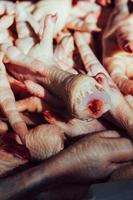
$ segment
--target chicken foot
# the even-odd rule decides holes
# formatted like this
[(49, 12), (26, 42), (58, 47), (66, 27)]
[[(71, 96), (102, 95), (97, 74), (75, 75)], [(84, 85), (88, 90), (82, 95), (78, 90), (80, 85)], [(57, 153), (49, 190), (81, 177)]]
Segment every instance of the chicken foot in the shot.
[[(96, 79), (97, 81), (102, 84), (106, 92), (110, 95), (112, 106), (112, 107), (109, 112), (118, 123), (128, 131), (131, 137), (133, 137), (132, 133), (133, 131), (133, 119), (132, 121), (133, 112), (132, 110), (125, 100), (123, 96), (115, 85), (105, 69), (104, 68), (100, 63), (90, 48), (85, 42), (84, 38), (81, 33), (75, 33), (75, 40), (77, 45), (82, 59), (86, 70), (88, 73), (90, 75), (97, 78)], [(120, 108), (123, 107), (123, 109)], [(123, 106), (124, 104), (124, 108)]]

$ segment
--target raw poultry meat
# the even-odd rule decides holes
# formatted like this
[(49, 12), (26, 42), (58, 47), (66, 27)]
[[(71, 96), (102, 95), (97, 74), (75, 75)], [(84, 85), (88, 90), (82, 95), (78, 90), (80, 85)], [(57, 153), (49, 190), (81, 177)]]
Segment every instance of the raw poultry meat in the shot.
[[(43, 37), (41, 43), (38, 44), (30, 50), (29, 55), (25, 55), (19, 50), (15, 46), (7, 47), (3, 48), (6, 58), (12, 65), (8, 64), (8, 69), (16, 78), (20, 80), (24, 80), (29, 79), (41, 84), (63, 100), (71, 114), (79, 118), (84, 119), (91, 118), (95, 118), (99, 117), (104, 113), (110, 108), (110, 101), (109, 97), (102, 87), (93, 78), (86, 75), (75, 75), (62, 70), (58, 68), (53, 60), (51, 60), (53, 50), (51, 50), (52, 46), (52, 32), (53, 28), (49, 29), (51, 24), (54, 28), (55, 19), (50, 15), (45, 19), (46, 25), (44, 30), (44, 34), (49, 40)], [(42, 54), (41, 46), (43, 43), (43, 50), (49, 49), (49, 55)], [(56, 86), (56, 90), (54, 89)]]
[[(68, 181), (69, 183), (70, 176), (74, 183), (75, 182), (89, 182), (96, 179), (100, 179), (105, 177), (109, 175), (109, 174), (123, 165), (122, 161), (130, 161), (133, 157), (133, 151), (132, 144), (129, 140), (124, 138), (120, 138), (118, 133), (115, 131), (107, 131), (103, 132), (100, 132), (97, 134), (85, 136), (84, 138), (72, 145), (63, 151), (59, 154), (47, 161), (46, 166), (45, 164), (46, 170), (46, 172), (44, 167), (44, 171), (51, 175), (51, 177), (55, 177), (65, 182)], [(59, 170), (55, 171), (55, 168)], [(63, 176), (63, 180), (61, 179)]]
[(24, 139), (27, 132), (27, 128), (26, 125), (23, 120), (22, 120), (20, 115), (16, 107), (14, 95), (10, 87), (10, 85), (6, 76), (6, 70), (4, 64), (2, 63), (3, 55), (1, 52), (0, 59), (0, 91), (1, 89), (0, 96), (0, 105), (2, 110), (8, 119), (13, 129), (20, 137), (23, 142), (25, 142), (25, 139)]
[(38, 21), (43, 20), (41, 19), (45, 19), (46, 15), (51, 14), (53, 15), (57, 13), (58, 15), (57, 23), (56, 27), (54, 31), (55, 34), (61, 30), (63, 28), (68, 16), (69, 16), (69, 13), (71, 9), (71, 4), (72, 0), (44, 0), (46, 1), (41, 1), (37, 3), (35, 12), (33, 14), (34, 18)]
[(56, 115), (52, 113), (48, 110), (47, 110), (45, 111), (44, 112), (44, 116), (45, 118), (48, 122), (57, 126), (64, 130), (65, 134), (70, 137), (73, 137), (82, 135), (95, 132), (102, 131), (106, 130), (106, 125), (103, 123), (95, 119), (96, 120), (87, 121), (89, 120), (83, 120), (85, 121), (78, 119), (74, 118), (69, 120), (70, 121), (65, 122), (65, 119), (64, 121), (56, 116)]
[[(36, 3), (19, 1), (15, 3), (7, 1), (0, 1), (0, 99), (0, 176), (23, 164), (37, 160), (45, 160), (43, 172), (49, 174), (52, 178), (60, 181), (62, 176), (68, 181), (74, 177), (73, 180), (81, 182), (89, 182), (107, 177), (116, 170), (110, 179), (120, 178), (132, 176), (132, 169), (128, 164), (132, 165), (133, 155), (133, 149), (131, 140), (133, 137), (133, 101), (132, 90), (133, 86), (132, 79), (132, 45), (133, 41), (132, 22), (133, 15), (130, 12), (127, 0), (120, 1), (120, 0), (115, 1), (115, 7), (113, 7), (112, 1), (94, 0), (75, 1), (69, 0), (44, 0)], [(108, 20), (102, 19), (103, 10), (107, 9), (111, 14)], [(123, 132), (125, 136), (131, 139), (122, 138)], [(119, 126), (112, 126), (111, 121)], [(122, 175), (125, 168), (127, 175)], [(99, 56), (103, 53), (102, 58)], [(103, 62), (101, 64), (98, 59)]]
[[(133, 33), (132, 29), (133, 25), (133, 15), (129, 13), (127, 2), (129, 1), (115, 1), (117, 2), (115, 8), (110, 16), (107, 27), (106, 28), (103, 37), (103, 62), (107, 69), (110, 75), (121, 91), (125, 94), (133, 94), (133, 88), (132, 90), (133, 80), (132, 82), (133, 72), (132, 68), (133, 58), (132, 54), (133, 52)], [(122, 19), (122, 24), (120, 20), (120, 19)]]
[(57, 98), (50, 93), (50, 92), (40, 85), (30, 80), (26, 80), (24, 83), (27, 90), (30, 94), (45, 100), (45, 101), (54, 106), (61, 107), (63, 107), (63, 103), (60, 101), (61, 100)]
[[(75, 33), (75, 40), (80, 52), (82, 59), (84, 63), (85, 69), (89, 75), (94, 76), (98, 82), (102, 84), (106, 92), (110, 95), (112, 106), (112, 107), (109, 112), (110, 112), (112, 116), (116, 119), (118, 123), (120, 123), (123, 127), (127, 129), (127, 130), (130, 134), (132, 137), (133, 127), (133, 120), (132, 115), (133, 117), (133, 112), (131, 108), (129, 106), (124, 99), (124, 98), (115, 85), (109, 76), (107, 72), (104, 68), (100, 63), (94, 54), (91, 49), (86, 43), (84, 38), (81, 33), (77, 33), (79, 32)], [(125, 106), (122, 111), (121, 109), (121, 105), (123, 105), (124, 104)]]
[[(125, 161), (129, 166), (129, 162), (133, 157), (133, 149), (132, 142), (125, 138), (120, 138), (119, 134), (115, 131), (107, 131), (103, 132), (100, 132), (96, 134), (88, 135), (81, 139), (81, 140), (70, 146), (66, 149), (62, 151), (58, 154), (52, 157), (43, 163), (38, 167), (33, 168), (28, 170), (24, 173), (19, 174), (8, 181), (10, 182), (8, 190), (14, 181), (18, 183), (18, 186), (13, 188), (12, 192), (16, 193), (15, 191), (21, 192), (29, 182), (33, 190), (36, 189), (42, 185), (45, 189), (51, 186), (60, 186), (57, 184), (72, 183), (85, 183), (89, 184), (95, 180), (102, 179), (110, 175), (113, 171), (118, 169), (124, 165), (126, 166)], [(2, 187), (5, 185), (6, 181), (3, 181)], [(32, 174), (29, 180), (28, 174)], [(23, 180), (23, 184), (21, 186), (21, 179)]]
[(29, 131), (25, 137), (25, 146), (19, 143), (21, 143), (21, 142), (19, 138), (14, 139), (14, 134), (12, 134), (1, 132), (0, 139), (0, 176), (17, 167), (26, 163), (30, 158), (33, 159), (39, 160), (43, 160), (57, 153), (63, 149), (64, 147), (64, 140), (65, 138), (63, 130), (56, 126), (51, 124), (45, 124), (37, 126)]
[(29, 149), (31, 156), (33, 159), (42, 160), (46, 159), (62, 150), (64, 147), (64, 135), (63, 130), (56, 126), (51, 124), (45, 124), (38, 126), (33, 129), (32, 128), (26, 136), (26, 147)]

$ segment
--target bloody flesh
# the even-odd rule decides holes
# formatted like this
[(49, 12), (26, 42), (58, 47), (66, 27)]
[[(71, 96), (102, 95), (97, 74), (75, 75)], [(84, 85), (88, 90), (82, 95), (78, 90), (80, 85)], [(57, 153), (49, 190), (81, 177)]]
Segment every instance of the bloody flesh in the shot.
[(72, 0), (72, 5), (75, 6), (77, 4), (78, 0)]
[(88, 107), (92, 112), (94, 115), (100, 114), (98, 113), (101, 111), (103, 104), (104, 103), (100, 100), (98, 99), (94, 99), (89, 103)]

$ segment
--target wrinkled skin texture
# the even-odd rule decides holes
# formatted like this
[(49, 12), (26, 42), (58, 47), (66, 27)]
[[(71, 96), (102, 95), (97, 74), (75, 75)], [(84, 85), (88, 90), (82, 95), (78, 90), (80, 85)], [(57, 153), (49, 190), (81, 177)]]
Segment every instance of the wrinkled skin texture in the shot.
[[(6, 186), (3, 194), (1, 195), (7, 196), (7, 190), (9, 196), (14, 197), (14, 194), (18, 194), (22, 192), (29, 192), (29, 187), (36, 192), (42, 185), (45, 189), (51, 186), (57, 186), (58, 184), (71, 183), (75, 182), (78, 183), (90, 183), (95, 180), (104, 178), (110, 175), (114, 170), (118, 169), (122, 166), (133, 159), (133, 147), (131, 141), (125, 138), (119, 138), (118, 132), (113, 131), (108, 132), (104, 132), (90, 136), (89, 135), (69, 147), (40, 165), (32, 168), (11, 178), (2, 181), (0, 191)], [(12, 188), (13, 181), (18, 184)], [(28, 190), (24, 190), (25, 187)]]
[(24, 82), (25, 84), (25, 86), (27, 90), (30, 94), (36, 96), (34, 97), (38, 97), (44, 100), (48, 103), (55, 107), (63, 107), (63, 102), (59, 99), (57, 98), (53, 95), (47, 90), (45, 88), (38, 84), (32, 81), (28, 80)]
[(52, 177), (56, 177), (57, 179), (61, 179), (62, 176), (64, 181), (69, 181), (69, 177), (74, 178), (70, 180), (73, 181), (85, 182), (85, 181), (89, 182), (93, 180), (100, 179), (106, 177), (121, 166), (122, 166), (124, 162), (127, 162), (133, 159), (133, 147), (131, 142), (127, 139), (123, 138), (119, 138), (119, 136), (117, 132), (113, 131), (106, 131), (108, 132), (103, 132), (90, 136), (89, 135), (85, 137), (78, 142), (69, 147), (56, 156), (50, 159), (46, 164), (47, 173)]
[(111, 181), (122, 180), (126, 180), (133, 179), (133, 165), (131, 164), (132, 165), (121, 167), (121, 168), (117, 170), (112, 173), (109, 180)]
[[(114, 131), (108, 131), (93, 135), (91, 133), (107, 129), (98, 120), (86, 121), (81, 119), (88, 119), (97, 118), (110, 109), (110, 99), (113, 105), (110, 111), (111, 115), (132, 135), (133, 129), (132, 113), (128, 105), (102, 66), (97, 60), (91, 50), (87, 45), (92, 42), (92, 31), (101, 31), (96, 25), (102, 8), (93, 0), (75, 3), (74, 7), (70, 8), (71, 1), (65, 0), (51, 0), (51, 5), (48, 0), (38, 3), (36, 8), (30, 4), (20, 4), (19, 2), (15, 8), (15, 14), (16, 36), (11, 37), (10, 32), (7, 28), (11, 26), (14, 19), (14, 15), (1, 18), (0, 23), (0, 28), (4, 27), (2, 34), (0, 31), (1, 40), (4, 44), (7, 40), (7, 44), (1, 48), (6, 54), (4, 62), (9, 62), (6, 66), (7, 71), (16, 77), (8, 77), (8, 81), (11, 86), (13, 92), (19, 101), (16, 102), (16, 112), (23, 112), (20, 116), (25, 123), (34, 128), (24, 135), (25, 143), (30, 152), (32, 159), (41, 160), (48, 158), (55, 154), (58, 154), (47, 161), (43, 173), (36, 175), (36, 180), (41, 178), (45, 175), (52, 175), (49, 177), (60, 179), (62, 175), (68, 180), (72, 176), (72, 180), (85, 181), (89, 182), (106, 177), (121, 166), (126, 165), (128, 161), (132, 160), (132, 143), (127, 139), (119, 138), (118, 134)], [(129, 40), (132, 33), (126, 35), (127, 42), (120, 33), (127, 31), (127, 27), (119, 24), (119, 31), (116, 31), (116, 40), (120, 49), (129, 54), (132, 49), (132, 44)], [(64, 147), (64, 134), (69, 137), (79, 136), (89, 133), (89, 135), (75, 144), (62, 151)], [(63, 109), (65, 117), (68, 113), (65, 112), (66, 107), (70, 115), (67, 122), (56, 117), (48, 116), (48, 111), (59, 110), (60, 105)], [(7, 159), (9, 170), (12, 170), (17, 164), (16, 157), (21, 160), (21, 156), (18, 156), (16, 152), (17, 148), (12, 148), (9, 153), (9, 148), (4, 150), (8, 154), (12, 153), (14, 164)], [(44, 117), (50, 124), (45, 124), (38, 126), (39, 122), (34, 118), (34, 114), (43, 117), (42, 111), (44, 113)], [(60, 29), (64, 26), (65, 22), (64, 35), (59, 42), (56, 37), (56, 31)], [(132, 16), (127, 15), (125, 9), (123, 18), (130, 27), (132, 24)], [(25, 99), (18, 98), (19, 89), (21, 92), (22, 97), (27, 97), (27, 94), (36, 95)], [(88, 33), (75, 33), (73, 38), (73, 30), (84, 31), (88, 31)], [(1, 122), (5, 127), (0, 130), (2, 134), (5, 134), (6, 125)], [(76, 60), (73, 54), (76, 49), (78, 57), (81, 58)], [(62, 13), (63, 11), (60, 6), (63, 1), (63, 6), (66, 12)], [(86, 70), (87, 75), (77, 75), (79, 72), (84, 74)], [(108, 1), (98, 1), (103, 5)], [(40, 18), (40, 21), (34, 20), (34, 17)], [(7, 170), (6, 167), (1, 164), (2, 169)], [(43, 10), (50, 10), (51, 15)], [(71, 33), (65, 28), (72, 29)], [(119, 7), (119, 0), (115, 6)], [(81, 40), (84, 34), (85, 41)], [(1, 158), (5, 159), (6, 153)], [(66, 19), (70, 13), (70, 19)], [(84, 62), (80, 65), (80, 59)], [(34, 176), (30, 176), (32, 182)], [(61, 11), (62, 17), (58, 15)], [(0, 13), (3, 11), (0, 6)], [(69, 6), (67, 8), (64, 2)], [(77, 46), (74, 45), (74, 39)], [(62, 19), (61, 24), (58, 22)], [(21, 143), (18, 138), (17, 142)], [(53, 12), (57, 9), (57, 13)], [(66, 36), (68, 31), (70, 34)], [(54, 110), (51, 106), (55, 106)], [(79, 119), (73, 118), (78, 117)]]
[(46, 124), (41, 125), (37, 126), (29, 131), (25, 137), (25, 145), (27, 146), (22, 145), (20, 140), (17, 136), (15, 140), (15, 135), (10, 133), (1, 133), (0, 138), (0, 176), (4, 175), (21, 165), (23, 165), (28, 162), (29, 159), (42, 160), (43, 160), (50, 157), (55, 154), (56, 154), (64, 148), (64, 140), (65, 138), (63, 130), (58, 127), (54, 125)]
[(24, 143), (25, 142), (25, 138), (24, 138), (27, 132), (27, 128), (25, 123), (22, 119), (18, 111), (17, 110), (15, 102), (15, 98), (13, 93), (12, 91), (6, 75), (6, 70), (4, 65), (2, 61), (3, 57), (3, 55), (1, 52), (0, 57), (0, 88), (1, 92), (0, 99), (0, 105), (1, 109), (9, 121), (9, 122), (11, 125), (16, 134), (20, 137), (22, 142)]
[(28, 134), (26, 136), (26, 147), (29, 149), (32, 159), (43, 160), (50, 157), (55, 154), (62, 150), (64, 147), (64, 135), (63, 130), (54, 125), (46, 124), (44, 124), (36, 127), (30, 130)]
[[(25, 55), (20, 52), (16, 47), (7, 47), (5, 50), (6, 56), (9, 62), (14, 65), (8, 65), (8, 70), (19, 80), (24, 80), (29, 79), (39, 83), (48, 89), (53, 93), (61, 98), (64, 102), (70, 114), (82, 119), (95, 118), (100, 117), (104, 113), (110, 108), (110, 101), (109, 97), (99, 84), (91, 77), (84, 75), (77, 75), (61, 70), (56, 67), (56, 63), (51, 59), (53, 56), (53, 33), (54, 27), (56, 20), (56, 16), (48, 15), (45, 20), (44, 25), (45, 23), (42, 40), (37, 44), (30, 50), (29, 55)], [(45, 57), (45, 56), (42, 50), (42, 44), (43, 46), (43, 50), (47, 50), (50, 54)], [(97, 108), (94, 112), (93, 108), (94, 108), (96, 102), (96, 108)], [(56, 91), (55, 89), (56, 86)]]
[[(99, 84), (100, 83), (103, 86), (105, 90), (109, 95), (111, 99), (112, 106), (109, 112), (118, 123), (128, 131), (131, 137), (133, 137), (132, 135), (133, 129), (133, 118), (132, 120), (133, 111), (125, 100), (122, 94), (121, 94), (116, 86), (105, 69), (98, 60), (91, 49), (86, 43), (84, 37), (85, 36), (81, 34), (83, 33), (76, 32), (74, 36), (75, 37), (75, 41), (80, 53), (82, 59), (84, 64), (85, 69), (88, 75), (95, 77), (95, 78)], [(123, 109), (120, 108), (123, 107)], [(124, 108), (123, 106), (124, 104)]]
[(124, 3), (118, 1), (118, 3), (110, 16), (107, 26), (103, 35), (103, 62), (108, 71), (110, 75), (121, 91), (121, 92), (125, 94), (129, 94), (133, 95), (133, 80), (132, 82), (133, 74), (132, 66), (133, 60), (132, 54), (133, 52), (133, 33), (132, 29), (133, 25), (133, 14), (129, 14), (127, 3), (127, 1), (123, 2)]

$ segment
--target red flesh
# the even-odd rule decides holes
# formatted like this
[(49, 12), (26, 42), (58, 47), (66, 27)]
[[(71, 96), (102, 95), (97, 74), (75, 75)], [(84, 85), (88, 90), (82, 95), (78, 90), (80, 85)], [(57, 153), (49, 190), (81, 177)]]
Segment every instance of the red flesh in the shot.
[(42, 114), (44, 114), (44, 118), (45, 117), (49, 120), (51, 121), (53, 117), (52, 116), (51, 112), (47, 110), (48, 111), (46, 111)]
[(94, 115), (98, 115), (101, 110), (103, 105), (103, 101), (102, 101), (98, 99), (94, 99), (90, 102), (89, 103), (88, 107)]
[(72, 5), (75, 6), (77, 4), (78, 0), (72, 0)]

